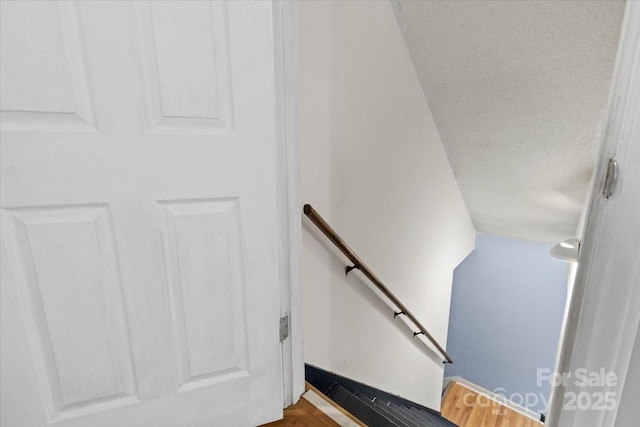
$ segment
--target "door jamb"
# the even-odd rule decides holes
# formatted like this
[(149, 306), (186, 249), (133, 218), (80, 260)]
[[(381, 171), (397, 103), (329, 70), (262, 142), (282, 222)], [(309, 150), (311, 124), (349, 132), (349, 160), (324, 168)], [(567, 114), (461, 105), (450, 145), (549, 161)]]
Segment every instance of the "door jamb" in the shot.
[(283, 408), (296, 403), (304, 391), (304, 371), (302, 333), (302, 321), (299, 270), (299, 264), (301, 244), (301, 218), (298, 188), (299, 176), (298, 168), (299, 160), (299, 151), (297, 135), (297, 84), (298, 78), (297, 59), (297, 2), (282, 0), (273, 0), (273, 33), (275, 65), (276, 130), (277, 148), (277, 193), (280, 263), (280, 316), (289, 316), (289, 335), (281, 344), (283, 383)]
[[(574, 381), (553, 387), (546, 426), (610, 426), (616, 423), (620, 400), (629, 372), (630, 360), (640, 321), (640, 291), (637, 286), (639, 270), (633, 263), (637, 262), (640, 243), (632, 240), (633, 221), (628, 218), (637, 212), (622, 211), (620, 202), (630, 200), (638, 186), (637, 159), (629, 157), (631, 144), (636, 144), (640, 126), (634, 120), (640, 110), (640, 85), (634, 77), (640, 68), (640, 2), (627, 2), (610, 91), (608, 118), (592, 186), (591, 197), (580, 251), (578, 268), (567, 322), (566, 335), (560, 350), (557, 372), (570, 374), (573, 378), (577, 368), (600, 369), (617, 374), (618, 379), (615, 385), (598, 388), (599, 392), (613, 393), (616, 404), (614, 409), (601, 411), (578, 411), (565, 408), (565, 396), (569, 393), (590, 393), (592, 389), (577, 386)], [(623, 174), (612, 197), (606, 199), (600, 191), (609, 158), (616, 158)], [(627, 257), (617, 260), (612, 257), (613, 248), (626, 248)], [(612, 239), (625, 233), (627, 237), (620, 240)]]

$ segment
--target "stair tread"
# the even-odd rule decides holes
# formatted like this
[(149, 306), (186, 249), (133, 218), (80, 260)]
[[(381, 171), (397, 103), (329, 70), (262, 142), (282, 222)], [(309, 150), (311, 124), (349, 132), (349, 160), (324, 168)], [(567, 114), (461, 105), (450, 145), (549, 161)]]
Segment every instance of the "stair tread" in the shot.
[(357, 418), (366, 424), (371, 426), (382, 427), (397, 427), (394, 423), (378, 411), (366, 404), (366, 402), (335, 382), (334, 384), (325, 394)]
[(456, 425), (452, 423), (448, 420), (440, 416), (412, 407), (409, 410), (430, 424), (427, 425), (431, 426), (446, 427), (450, 426), (452, 427), (456, 427)]
[(402, 406), (397, 405), (392, 402), (389, 402), (388, 405), (404, 415), (415, 422), (418, 423), (424, 422), (425, 421), (418, 417), (409, 410), (409, 408)]
[(367, 401), (365, 403), (369, 405), (380, 412), (392, 421), (399, 427), (414, 427), (391, 412), (389, 409), (378, 403), (376, 403), (374, 398), (370, 398), (356, 391), (355, 395)]
[[(309, 382), (318, 388), (327, 396), (363, 422), (372, 427), (394, 426), (411, 427), (455, 427), (455, 425), (441, 416), (440, 412), (368, 385), (319, 368), (306, 363), (305, 368), (305, 376)], [(356, 414), (358, 410), (369, 414), (377, 420), (367, 421)], [(340, 397), (350, 401), (343, 404), (334, 396), (346, 392), (347, 396)], [(355, 396), (356, 391), (361, 396)], [(338, 389), (338, 385), (342, 390)]]
[[(392, 407), (389, 403), (385, 403), (381, 401), (379, 404), (389, 411), (406, 424), (411, 427), (423, 427), (424, 423), (416, 419), (410, 417), (398, 410)], [(377, 404), (377, 400), (373, 402)]]
[(418, 417), (423, 420), (427, 421), (431, 418), (430, 414), (428, 414), (416, 408), (412, 407), (408, 410)]

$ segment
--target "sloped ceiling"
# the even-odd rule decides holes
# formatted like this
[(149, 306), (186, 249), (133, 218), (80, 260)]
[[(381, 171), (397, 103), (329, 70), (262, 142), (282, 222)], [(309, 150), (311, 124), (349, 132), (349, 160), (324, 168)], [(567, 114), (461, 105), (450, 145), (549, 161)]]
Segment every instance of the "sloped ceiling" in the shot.
[(478, 232), (546, 242), (556, 242), (574, 236), (587, 197), (605, 111), (624, 7), (624, 3), (616, 1), (395, 1), (391, 2), (466, 203)]

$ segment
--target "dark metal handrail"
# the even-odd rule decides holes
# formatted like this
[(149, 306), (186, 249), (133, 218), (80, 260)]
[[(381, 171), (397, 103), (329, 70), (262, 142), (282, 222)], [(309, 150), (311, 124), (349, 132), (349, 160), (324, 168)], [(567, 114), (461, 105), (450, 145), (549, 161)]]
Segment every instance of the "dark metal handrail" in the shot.
[(414, 323), (419, 331), (412, 333), (414, 337), (422, 334), (435, 346), (444, 358), (444, 363), (453, 363), (452, 359), (442, 347), (410, 311), (382, 282), (366, 265), (316, 211), (309, 204), (305, 204), (303, 210), (304, 213), (323, 233), (353, 264), (353, 266), (347, 266), (345, 270), (347, 274), (353, 269), (357, 269), (375, 285), (400, 311), (394, 313), (394, 318), (399, 315), (404, 315)]

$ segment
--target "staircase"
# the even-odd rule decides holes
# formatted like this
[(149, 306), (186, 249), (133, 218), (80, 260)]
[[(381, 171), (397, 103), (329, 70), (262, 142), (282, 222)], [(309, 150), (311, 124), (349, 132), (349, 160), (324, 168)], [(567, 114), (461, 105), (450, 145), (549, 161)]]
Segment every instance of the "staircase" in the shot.
[(455, 427), (455, 425), (441, 416), (439, 412), (399, 397), (310, 365), (306, 365), (306, 380), (317, 389), (366, 425), (374, 427)]

